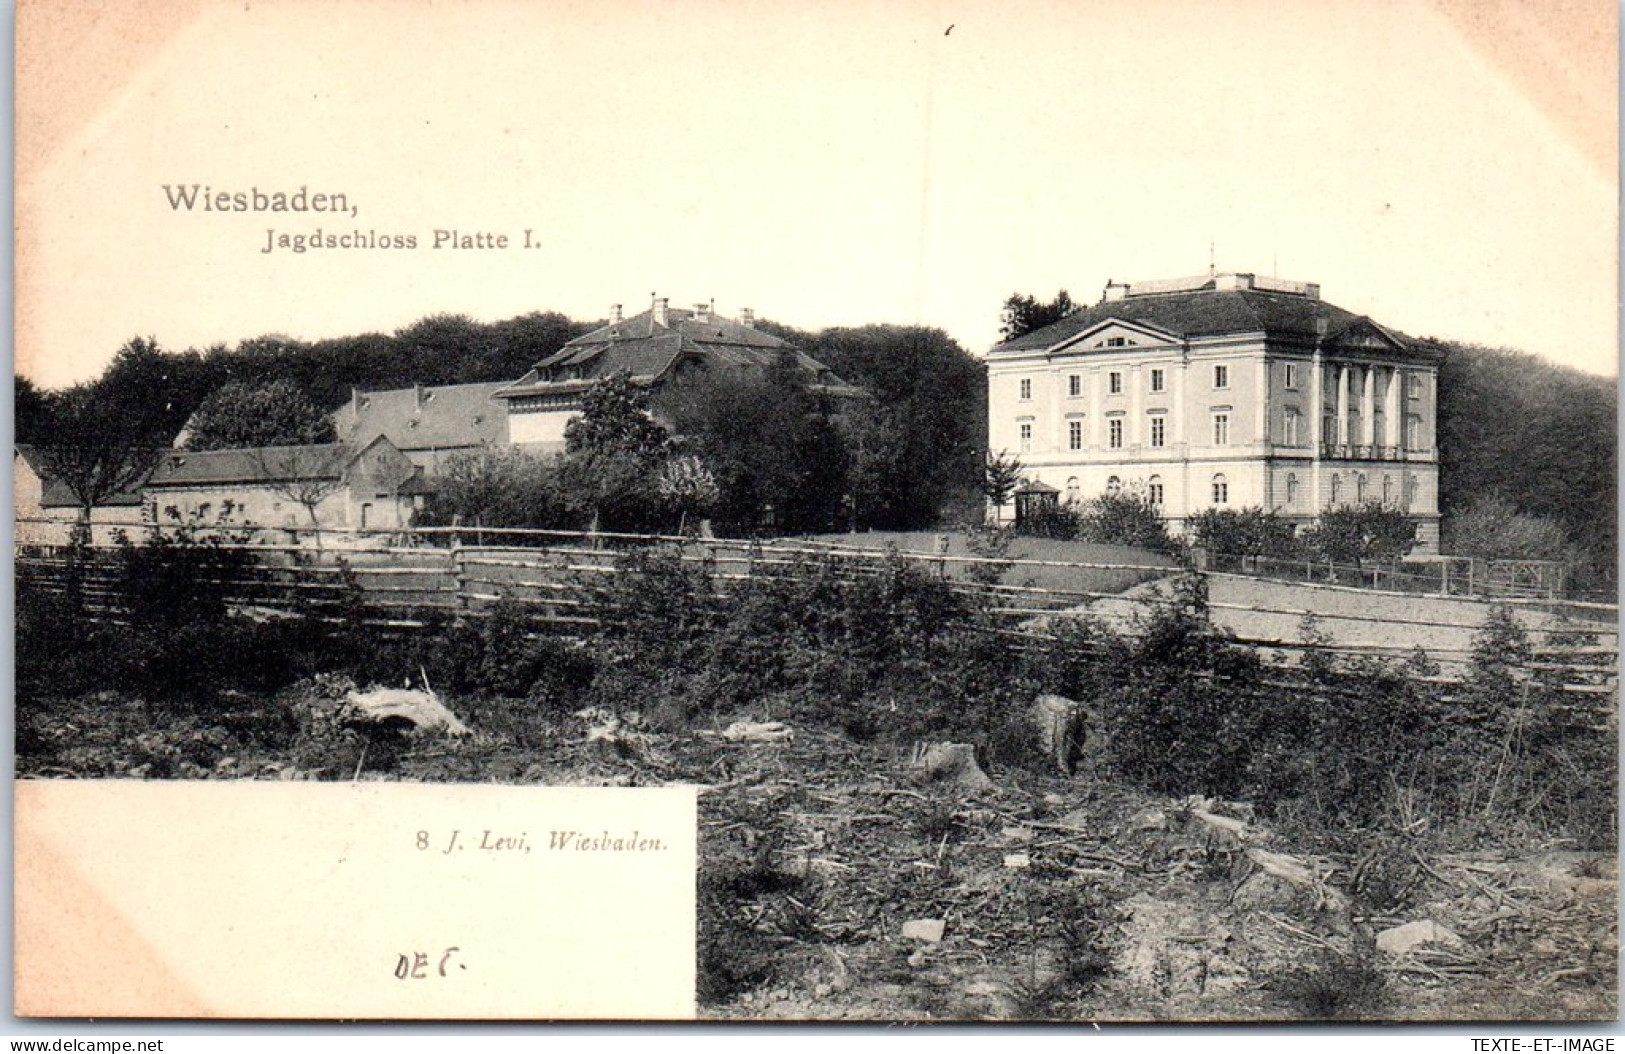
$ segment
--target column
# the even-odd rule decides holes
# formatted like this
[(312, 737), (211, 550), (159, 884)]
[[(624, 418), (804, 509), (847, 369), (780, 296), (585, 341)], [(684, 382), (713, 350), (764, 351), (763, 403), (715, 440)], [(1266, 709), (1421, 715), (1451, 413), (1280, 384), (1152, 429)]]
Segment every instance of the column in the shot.
[(1345, 364), (1339, 364), (1338, 369), (1337, 400), (1337, 430), (1336, 443), (1340, 446), (1347, 446), (1351, 440), (1349, 433), (1349, 367)]
[(1392, 448), (1400, 446), (1402, 442), (1403, 412), (1401, 398), (1403, 375), (1399, 368), (1391, 366), (1388, 370), (1388, 385), (1385, 395), (1385, 431), (1382, 441), (1385, 446)]
[(1308, 507), (1312, 510), (1319, 508), (1321, 499), (1321, 459), (1323, 455), (1323, 445), (1326, 441), (1323, 422), (1324, 412), (1324, 366), (1318, 341), (1311, 360), (1310, 395), (1308, 410), (1308, 427), (1310, 434), (1312, 455), (1310, 477), (1307, 483), (1309, 496)]
[(1368, 365), (1363, 368), (1363, 379), (1361, 395), (1361, 444), (1368, 447), (1374, 444), (1374, 394), (1375, 372), (1374, 367)]

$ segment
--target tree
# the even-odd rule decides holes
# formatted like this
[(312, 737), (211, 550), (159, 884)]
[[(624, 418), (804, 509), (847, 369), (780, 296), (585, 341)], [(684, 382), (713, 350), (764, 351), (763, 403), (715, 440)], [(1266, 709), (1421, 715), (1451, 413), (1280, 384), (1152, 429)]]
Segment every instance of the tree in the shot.
[(202, 402), (191, 418), (186, 447), (195, 450), (252, 447), (294, 446), (333, 442), (333, 425), (327, 414), (310, 400), (295, 382), (284, 378), (260, 384), (237, 381), (228, 381)]
[(346, 471), (353, 456), (352, 450), (343, 443), (251, 449), (247, 454), (261, 483), (278, 495), (303, 507), (310, 521), (318, 551), (322, 549), (321, 526), (318, 511), (320, 503), (343, 487)]
[(49, 437), (50, 431), (51, 397), (23, 375), (14, 375), (14, 442), (21, 444), (35, 444)]
[(1018, 457), (1010, 455), (1005, 451), (987, 451), (984, 462), (981, 487), (983, 495), (994, 508), (996, 521), (1003, 507), (1010, 504), (1023, 479), (1024, 467)]
[(1167, 552), (1174, 547), (1159, 510), (1146, 496), (1131, 490), (1123, 490), (1099, 495), (1082, 503), (1077, 512), (1079, 538), (1096, 543), (1122, 545)]
[(424, 524), (446, 526), (553, 528), (575, 527), (574, 514), (562, 492), (557, 464), (512, 449), (460, 454), (450, 459), (434, 478), (435, 488), (419, 517)]
[(135, 338), (122, 347), (100, 379), (45, 397), (44, 406), (34, 406), (35, 412), (44, 411), (36, 444), (46, 474), (64, 483), (79, 506), (80, 538), (87, 541), (92, 509), (139, 482), (151, 468), (157, 450), (165, 446), (191, 410), (201, 359), (196, 356), (169, 356), (151, 339)]
[(1195, 543), (1219, 554), (1282, 557), (1292, 555), (1297, 546), (1294, 526), (1272, 511), (1266, 513), (1260, 506), (1242, 509), (1207, 509), (1189, 518), (1188, 527)]
[(1013, 294), (1007, 298), (1002, 308), (1000, 333), (1006, 341), (1013, 340), (1065, 318), (1078, 307), (1063, 288), (1051, 302), (1040, 302), (1033, 295)]
[(1450, 554), (1495, 559), (1564, 560), (1570, 556), (1571, 542), (1562, 525), (1555, 520), (1519, 512), (1511, 503), (1497, 493), (1474, 498), (1464, 509), (1450, 513), (1445, 526), (1445, 548)]
[(1416, 542), (1416, 522), (1400, 510), (1374, 503), (1361, 506), (1343, 506), (1323, 511), (1302, 539), (1304, 545), (1321, 558), (1331, 563), (1351, 564), (1357, 567), (1368, 561), (1386, 562), (1398, 560), (1410, 552)]
[(680, 534), (685, 530), (689, 516), (702, 517), (708, 514), (720, 501), (721, 491), (714, 474), (701, 458), (691, 455), (682, 455), (669, 459), (663, 468), (658, 481), (659, 492), (667, 504), (677, 512), (679, 519), (678, 530)]
[(713, 474), (720, 492), (714, 513), (720, 531), (747, 535), (765, 527), (784, 533), (828, 531), (840, 523), (844, 497), (849, 493), (849, 452), (831, 414), (827, 400), (811, 389), (793, 353), (784, 353), (763, 373), (706, 373), (681, 382), (663, 395), (662, 405), (690, 450), (703, 458)]
[(589, 530), (645, 531), (660, 528), (664, 512), (658, 488), (658, 478), (671, 444), (670, 434), (648, 415), (646, 394), (621, 373), (595, 383), (583, 396), (582, 414), (568, 423), (565, 430), (566, 452), (559, 469), (564, 499), (589, 521)]

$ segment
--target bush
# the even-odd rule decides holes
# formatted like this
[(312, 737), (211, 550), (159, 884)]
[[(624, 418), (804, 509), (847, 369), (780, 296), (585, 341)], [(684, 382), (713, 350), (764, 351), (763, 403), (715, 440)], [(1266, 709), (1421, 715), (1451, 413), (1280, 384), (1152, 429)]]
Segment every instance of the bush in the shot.
[(1145, 496), (1131, 489), (1115, 493), (1107, 493), (1084, 502), (1078, 511), (1078, 538), (1096, 543), (1124, 545), (1171, 553), (1178, 547), (1168, 533), (1159, 508)]
[(1288, 557), (1295, 555), (1299, 547), (1293, 524), (1281, 518), (1273, 511), (1266, 513), (1260, 507), (1243, 509), (1207, 509), (1189, 518), (1188, 525), (1194, 544), (1204, 546), (1214, 553), (1251, 556)]

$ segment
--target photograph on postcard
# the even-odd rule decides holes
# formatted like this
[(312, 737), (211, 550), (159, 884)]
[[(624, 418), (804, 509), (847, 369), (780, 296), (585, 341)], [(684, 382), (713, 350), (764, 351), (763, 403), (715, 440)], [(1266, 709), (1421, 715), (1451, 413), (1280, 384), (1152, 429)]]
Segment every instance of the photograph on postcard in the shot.
[(1157, 0), (1153, 2), (633, 3), (24, 0), (17, 14), (14, 476), (17, 1013), (24, 1016), (1070, 1022), (1612, 1020), (1617, 1012), (1617, 16), (1613, 4)]

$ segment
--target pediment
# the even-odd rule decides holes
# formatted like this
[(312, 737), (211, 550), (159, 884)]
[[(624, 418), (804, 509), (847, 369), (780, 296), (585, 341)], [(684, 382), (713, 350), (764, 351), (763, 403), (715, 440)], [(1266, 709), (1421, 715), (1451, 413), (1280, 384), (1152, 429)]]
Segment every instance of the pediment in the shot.
[(1052, 353), (1106, 353), (1142, 347), (1163, 347), (1180, 341), (1177, 335), (1143, 323), (1109, 318), (1071, 337), (1050, 349)]
[(1367, 318), (1360, 318), (1351, 323), (1349, 327), (1336, 338), (1335, 345), (1341, 349), (1352, 350), (1366, 350), (1386, 352), (1410, 350), (1409, 346)]

